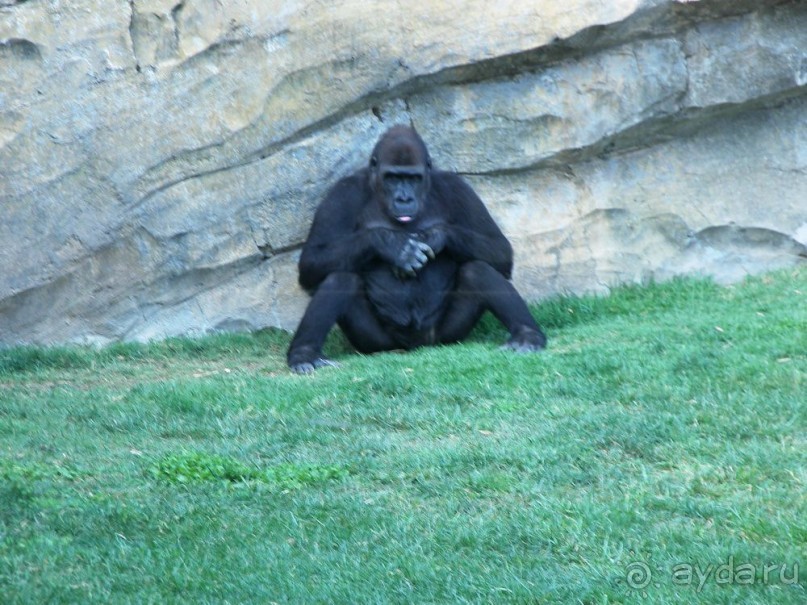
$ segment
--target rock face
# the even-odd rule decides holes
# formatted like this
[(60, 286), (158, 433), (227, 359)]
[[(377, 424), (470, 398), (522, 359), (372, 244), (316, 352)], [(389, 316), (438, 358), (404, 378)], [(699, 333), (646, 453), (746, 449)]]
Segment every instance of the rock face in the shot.
[(392, 123), (415, 123), (440, 167), (463, 173), (485, 200), (516, 249), (516, 285), (529, 300), (561, 292), (604, 290), (615, 283), (696, 273), (733, 281), (748, 273), (805, 262), (807, 238), (807, 2), (797, 1), (699, 0), (582, 0), (491, 3), (486, 0), (408, 3), (367, 0), (265, 2), (202, 0), (0, 0), (0, 343), (102, 342), (274, 325), (294, 329), (307, 300), (296, 284), (296, 259), (318, 200), (334, 181), (365, 163), (376, 138)]

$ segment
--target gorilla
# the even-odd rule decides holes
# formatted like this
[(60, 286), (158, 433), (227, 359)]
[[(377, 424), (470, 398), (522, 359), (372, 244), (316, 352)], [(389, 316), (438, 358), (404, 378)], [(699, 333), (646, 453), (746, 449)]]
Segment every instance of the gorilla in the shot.
[(513, 263), (512, 248), (473, 189), (459, 175), (435, 169), (423, 140), (413, 128), (397, 125), (382, 135), (372, 152), (368, 166), (343, 179), (332, 188), (318, 207), (299, 261), (299, 283), (312, 297), (286, 354), (289, 367), (296, 373), (308, 373), (322, 366), (337, 365), (322, 355), (322, 346), (330, 329), (337, 323), (357, 350), (365, 353), (457, 342), (466, 337), (485, 311), (490, 311), (511, 333), (503, 348), (521, 352), (539, 351), (546, 346), (546, 338), (510, 281)]

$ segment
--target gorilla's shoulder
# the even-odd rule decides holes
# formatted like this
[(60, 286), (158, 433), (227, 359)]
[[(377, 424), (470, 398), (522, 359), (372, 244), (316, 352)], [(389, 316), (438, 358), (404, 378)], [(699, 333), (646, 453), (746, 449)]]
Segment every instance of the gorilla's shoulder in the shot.
[(434, 170), (432, 173), (432, 186), (436, 188), (450, 190), (460, 187), (466, 188), (470, 186), (464, 178), (455, 172), (439, 170)]
[(349, 188), (358, 188), (363, 189), (368, 187), (369, 183), (369, 170), (366, 168), (362, 168), (353, 172), (353, 173), (343, 177), (337, 181), (334, 187)]
[(432, 183), (432, 188), (439, 198), (449, 201), (458, 202), (477, 197), (469, 183), (460, 175), (454, 172), (437, 170), (433, 170), (431, 179)]
[(343, 177), (331, 186), (323, 203), (343, 205), (351, 201), (366, 200), (370, 198), (368, 169), (363, 168), (349, 175)]

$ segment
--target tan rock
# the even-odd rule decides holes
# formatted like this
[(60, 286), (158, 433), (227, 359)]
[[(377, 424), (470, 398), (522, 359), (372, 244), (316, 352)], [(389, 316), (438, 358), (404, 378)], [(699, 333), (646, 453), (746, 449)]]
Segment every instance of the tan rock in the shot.
[(274, 325), (293, 328), (307, 300), (296, 284), (295, 259), (318, 201), (333, 181), (363, 165), (377, 137), (392, 123), (413, 121), (428, 143), (439, 166), (464, 173), (484, 198), (517, 249), (516, 284), (530, 300), (561, 292), (602, 291), (619, 282), (703, 272), (722, 280), (805, 261), (807, 238), (807, 4), (783, 1), (584, 0), (492, 3), (480, 0), (418, 3), (292, 0), (283, 3), (155, 0), (77, 0), (68, 3), (0, 1), (0, 343), (84, 341), (101, 342)]

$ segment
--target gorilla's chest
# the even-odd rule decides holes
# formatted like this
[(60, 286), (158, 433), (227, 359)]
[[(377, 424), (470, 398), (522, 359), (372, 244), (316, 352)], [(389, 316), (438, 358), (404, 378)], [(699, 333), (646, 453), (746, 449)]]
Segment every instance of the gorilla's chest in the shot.
[(414, 278), (399, 277), (395, 275), (389, 266), (380, 266), (372, 268), (364, 274), (365, 292), (377, 315), (384, 322), (393, 324), (396, 328), (414, 332), (428, 330), (436, 326), (446, 307), (455, 284), (456, 264), (445, 258), (440, 257), (428, 263)]

